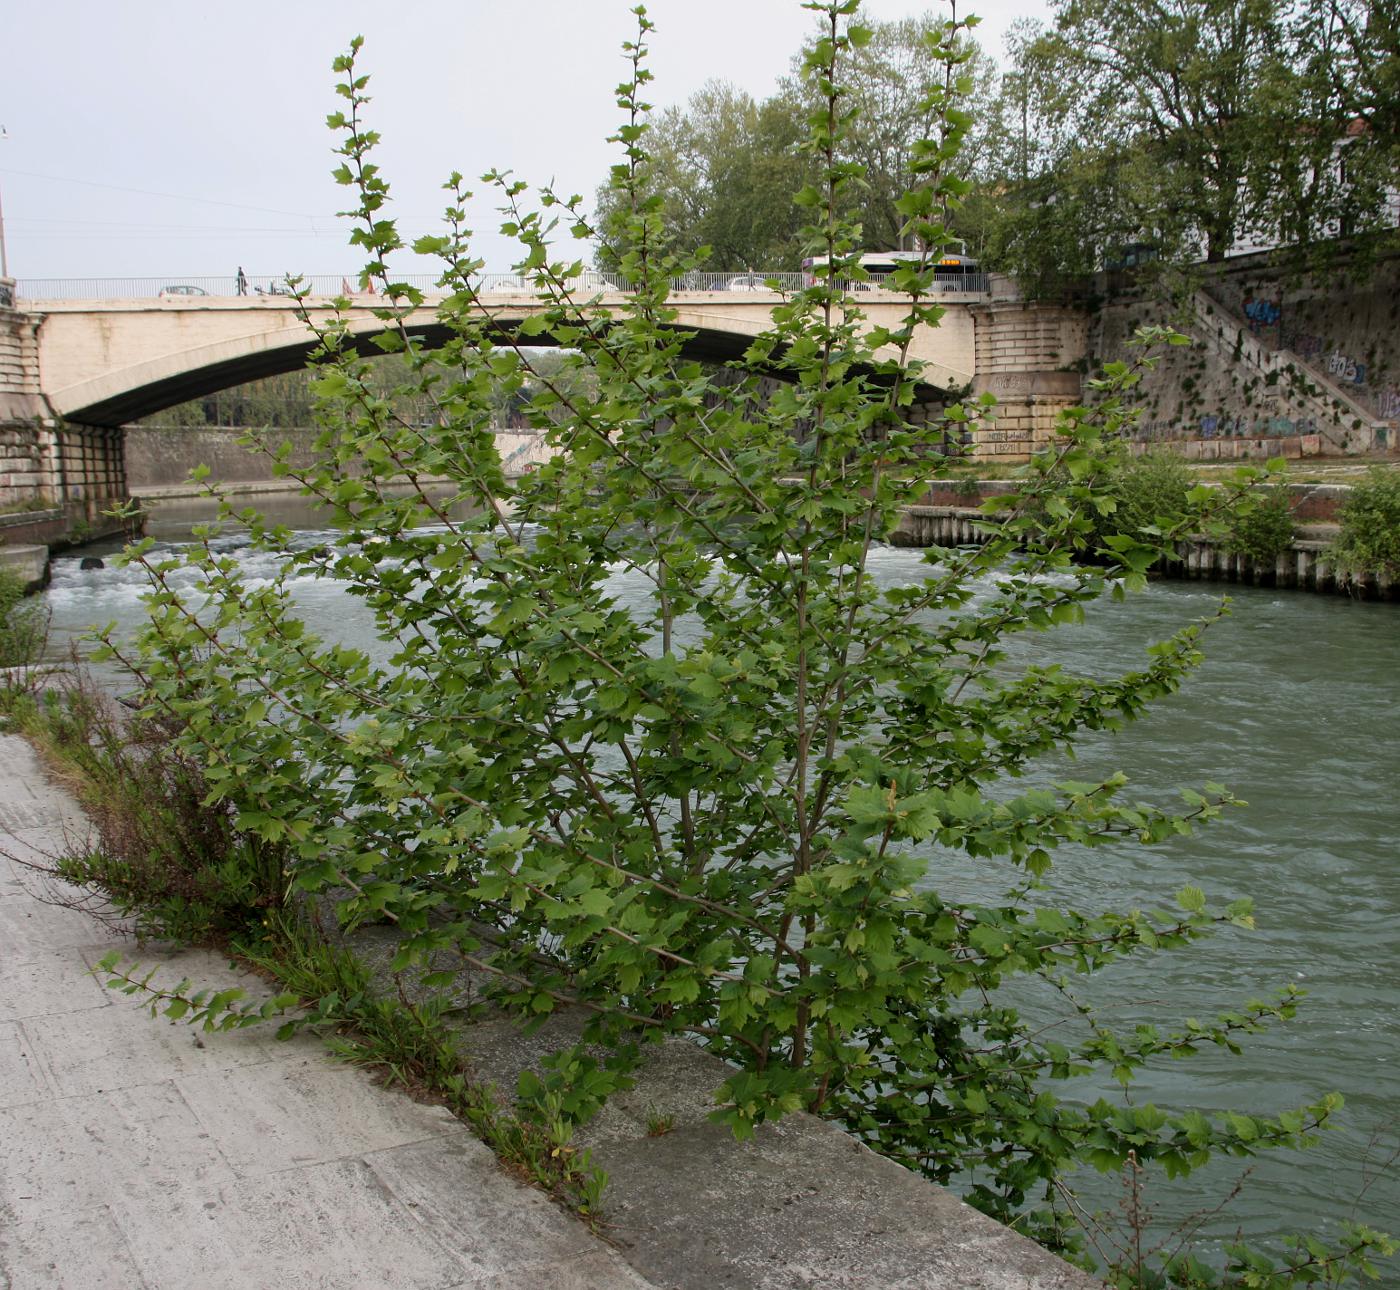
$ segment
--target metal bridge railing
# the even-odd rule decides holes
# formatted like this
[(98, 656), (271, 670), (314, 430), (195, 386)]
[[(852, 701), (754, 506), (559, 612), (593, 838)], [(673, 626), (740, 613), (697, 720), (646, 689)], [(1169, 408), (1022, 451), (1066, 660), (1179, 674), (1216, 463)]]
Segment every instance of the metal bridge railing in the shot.
[[(234, 276), (174, 275), (158, 278), (22, 279), (14, 283), (15, 301), (172, 299), (195, 303), (202, 300), (231, 300), (239, 297), (277, 299), (291, 295), (284, 276), (248, 275), (242, 293)], [(812, 281), (805, 273), (786, 271), (695, 271), (670, 280), (672, 292), (775, 296), (799, 290)], [(300, 278), (300, 291), (319, 298), (346, 296), (358, 303), (369, 303), (381, 297), (360, 288), (358, 282), (342, 275), (307, 275)], [(632, 284), (616, 273), (588, 270), (570, 282), (575, 297), (583, 301), (595, 295), (627, 293)], [(479, 274), (471, 281), (482, 295), (537, 295), (536, 286), (526, 277), (515, 273)], [(983, 273), (934, 274), (934, 289), (941, 294), (986, 295), (989, 277)], [(434, 297), (446, 294), (435, 275), (406, 275), (395, 279)], [(884, 293), (884, 275), (872, 275), (869, 281), (841, 283), (851, 294)]]

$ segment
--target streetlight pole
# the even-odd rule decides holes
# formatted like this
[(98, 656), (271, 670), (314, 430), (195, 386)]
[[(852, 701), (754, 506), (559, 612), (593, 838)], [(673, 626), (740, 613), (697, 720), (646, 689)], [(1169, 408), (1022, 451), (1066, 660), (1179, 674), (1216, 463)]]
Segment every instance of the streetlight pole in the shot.
[[(3, 211), (3, 205), (0, 203), (0, 279), (9, 279), (4, 232)], [(8, 133), (4, 126), (0, 124), (0, 142), (9, 138)]]

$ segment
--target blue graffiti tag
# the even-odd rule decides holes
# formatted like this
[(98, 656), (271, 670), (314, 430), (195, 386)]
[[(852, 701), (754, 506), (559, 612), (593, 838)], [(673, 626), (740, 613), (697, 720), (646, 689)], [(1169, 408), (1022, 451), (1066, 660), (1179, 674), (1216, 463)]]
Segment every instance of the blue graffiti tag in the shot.
[(1275, 301), (1252, 298), (1244, 301), (1244, 311), (1253, 331), (1261, 327), (1275, 325), (1281, 317), (1281, 306)]

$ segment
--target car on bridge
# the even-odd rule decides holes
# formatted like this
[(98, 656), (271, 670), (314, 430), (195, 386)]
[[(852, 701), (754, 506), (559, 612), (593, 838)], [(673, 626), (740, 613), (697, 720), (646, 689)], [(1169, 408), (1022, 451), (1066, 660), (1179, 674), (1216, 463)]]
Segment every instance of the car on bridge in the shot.
[(195, 297), (206, 297), (209, 293), (201, 287), (185, 284), (166, 285), (159, 293), (159, 298), (184, 299)]
[(768, 283), (763, 275), (755, 273), (744, 273), (730, 278), (720, 289), (728, 291), (773, 293), (773, 288)]

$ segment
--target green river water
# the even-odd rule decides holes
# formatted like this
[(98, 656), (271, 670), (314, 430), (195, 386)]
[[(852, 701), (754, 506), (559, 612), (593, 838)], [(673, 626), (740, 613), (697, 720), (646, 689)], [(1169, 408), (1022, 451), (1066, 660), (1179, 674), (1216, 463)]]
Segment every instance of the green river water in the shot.
[[(1400, 1087), (1400, 606), (1294, 592), (1230, 588), (1234, 612), (1207, 633), (1205, 663), (1186, 688), (1125, 732), (1092, 740), (1075, 765), (1046, 765), (1043, 777), (1086, 779), (1115, 768), (1128, 773), (1137, 797), (1166, 802), (1175, 787), (1222, 781), (1250, 804), (1199, 835), (1162, 846), (1058, 852), (1050, 890), (1083, 908), (1170, 907), (1176, 890), (1189, 881), (1204, 889), (1214, 905), (1246, 894), (1255, 900), (1258, 931), (1224, 934), (1189, 952), (1146, 959), (1096, 981), (1093, 996), (1107, 1018), (1120, 1023), (1153, 1018), (1166, 1028), (1187, 1016), (1205, 1016), (1293, 982), (1309, 991), (1296, 1020), (1250, 1041), (1242, 1058), (1214, 1052), (1152, 1072), (1133, 1088), (1134, 1101), (1275, 1113), (1335, 1090), (1347, 1098), (1340, 1125), (1304, 1156), (1262, 1158), (1229, 1210), (1207, 1229), (1225, 1237), (1238, 1228), (1255, 1237), (1322, 1228), (1353, 1216), (1400, 1235), (1400, 1161), (1386, 1163), (1397, 1142)], [(1092, 610), (1086, 623), (1027, 641), (1021, 655), (1052, 655), (1080, 671), (1097, 675), (1142, 664), (1146, 645), (1214, 609), (1226, 589), (1206, 583), (1158, 582), (1144, 593)], [(137, 577), (119, 569), (80, 571), (76, 556), (57, 559), (48, 598), (59, 640), (99, 621), (135, 625), (140, 613)], [(1164, 1233), (1189, 1212), (1216, 1207), (1248, 1165), (1232, 1160), (1182, 1183), (1155, 1186), (1146, 1199), (1160, 1207), (1155, 1227)], [(295, 589), (311, 626), (356, 640), (356, 616), (342, 585), (308, 581)], [(950, 896), (996, 895), (1010, 880), (959, 857), (936, 857), (928, 878)], [(875, 576), (892, 584), (917, 576), (921, 552), (880, 549), (872, 562)], [(1100, 1206), (1114, 1206), (1121, 1195), (1115, 1180), (1090, 1179), (1085, 1190)], [(256, 576), (261, 558), (244, 553), (249, 572)], [(1073, 1089), (1090, 1098), (1113, 1088)], [(328, 540), (307, 526), (307, 542)]]

